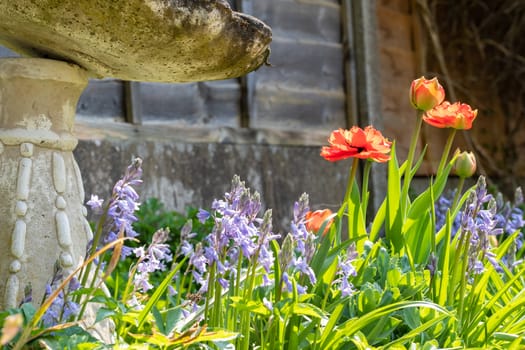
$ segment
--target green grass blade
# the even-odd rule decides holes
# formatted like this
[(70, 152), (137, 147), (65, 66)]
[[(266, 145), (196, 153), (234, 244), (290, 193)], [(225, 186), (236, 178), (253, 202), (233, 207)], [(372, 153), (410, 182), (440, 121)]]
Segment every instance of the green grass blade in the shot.
[(391, 158), (388, 163), (388, 171), (387, 190), (386, 201), (385, 230), (386, 238), (394, 248), (397, 253), (403, 248), (404, 242), (401, 230), (402, 222), (402, 214), (400, 209), (401, 191), (401, 175), (396, 155), (395, 147), (395, 143), (394, 141), (391, 151)]
[(183, 265), (187, 259), (186, 257), (174, 267), (155, 290), (155, 291), (144, 307), (141, 311), (138, 317), (138, 322), (137, 327), (140, 329), (144, 323), (149, 313), (152, 309), (157, 303), (166, 290), (175, 275), (180, 269)]
[[(451, 229), (452, 229), (450, 212), (447, 211), (446, 217), (445, 232), (445, 239), (441, 248), (440, 251), (438, 263), (438, 269), (442, 274), (439, 280), (438, 305), (445, 306), (447, 302), (448, 289), (454, 287), (449, 285), (450, 275), (450, 262), (451, 256), (450, 252), (451, 248)], [(450, 299), (448, 302), (453, 303)]]
[(401, 301), (378, 308), (373, 311), (359, 317), (348, 320), (335, 329), (331, 337), (327, 338), (321, 345), (321, 349), (337, 349), (352, 335), (373, 322), (375, 322), (381, 318), (386, 317), (392, 313), (407, 308), (411, 308), (420, 307), (429, 308), (437, 311), (450, 317), (454, 317), (449, 311), (434, 303), (423, 301)]
[(332, 312), (326, 325), (324, 328), (320, 338), (319, 342), (321, 345), (320, 349), (325, 349), (327, 348), (322, 345), (328, 342), (333, 337), (335, 333), (333, 331), (343, 311), (344, 307), (343, 303), (340, 303), (340, 304), (336, 306)]
[(388, 349), (392, 348), (396, 344), (403, 343), (411, 340), (411, 339), (416, 337), (428, 329), (448, 318), (449, 318), (449, 315), (443, 314), (421, 325), (391, 342), (383, 346), (382, 349)]

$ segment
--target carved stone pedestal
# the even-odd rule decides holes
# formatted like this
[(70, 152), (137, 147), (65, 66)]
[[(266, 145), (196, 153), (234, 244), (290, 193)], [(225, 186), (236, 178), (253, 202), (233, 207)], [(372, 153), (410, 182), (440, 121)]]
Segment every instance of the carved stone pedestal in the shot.
[(54, 266), (57, 261), (67, 271), (74, 269), (85, 254), (87, 243), (92, 234), (85, 217), (84, 192), (80, 173), (72, 153), (78, 142), (72, 134), (77, 101), (88, 81), (86, 72), (77, 66), (54, 60), (26, 58), (0, 59), (0, 309), (17, 306), (23, 298), (25, 286), (31, 285), (35, 304), (41, 302), (46, 285), (53, 275)]

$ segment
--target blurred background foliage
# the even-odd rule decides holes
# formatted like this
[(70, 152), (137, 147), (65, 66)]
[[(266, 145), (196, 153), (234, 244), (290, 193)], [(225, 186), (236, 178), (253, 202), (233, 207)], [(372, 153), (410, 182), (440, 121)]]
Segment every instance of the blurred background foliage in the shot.
[(420, 51), (422, 64), (421, 71), (438, 76), (447, 91), (447, 100), (467, 102), (479, 110), (478, 118), (472, 132), (464, 132), (462, 146), (474, 151), (478, 159), (478, 169), (480, 173), (488, 175), (494, 186), (510, 197), (517, 186), (523, 186), (525, 170), (525, 2), (521, 0), (414, 0), (421, 26), (422, 46)]

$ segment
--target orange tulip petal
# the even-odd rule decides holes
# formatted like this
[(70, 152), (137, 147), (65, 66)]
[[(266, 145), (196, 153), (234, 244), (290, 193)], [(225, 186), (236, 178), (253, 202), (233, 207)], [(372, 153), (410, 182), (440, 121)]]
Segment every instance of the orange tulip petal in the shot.
[(440, 128), (453, 128), (461, 130), (467, 130), (472, 128), (472, 124), (477, 115), (477, 110), (473, 110), (469, 105), (458, 102), (451, 104), (447, 101), (446, 101), (424, 114), (423, 119), (427, 124)]
[(327, 221), (323, 231), (323, 235), (327, 233), (333, 221), (334, 215), (330, 209), (325, 209), (323, 210), (310, 211), (306, 213), (306, 226), (307, 230), (317, 233), (321, 228), (323, 224)]
[(321, 152), (321, 156), (332, 162), (353, 157), (363, 159), (370, 159), (379, 162), (384, 162), (390, 160), (390, 154), (391, 142), (384, 138), (382, 134), (371, 126), (366, 127), (364, 130), (354, 125), (350, 130), (340, 129), (333, 131), (328, 140), (330, 145), (322, 148)]

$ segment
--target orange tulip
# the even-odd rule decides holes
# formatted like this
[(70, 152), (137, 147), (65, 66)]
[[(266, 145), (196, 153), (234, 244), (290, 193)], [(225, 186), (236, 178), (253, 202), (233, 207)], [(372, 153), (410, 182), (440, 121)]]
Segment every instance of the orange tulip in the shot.
[(464, 130), (470, 129), (477, 115), (477, 110), (472, 110), (470, 105), (457, 102), (452, 104), (446, 101), (430, 110), (426, 112), (422, 119), (428, 124), (440, 128), (452, 128)]
[(308, 231), (316, 233), (318, 232), (325, 221), (327, 221), (324, 230), (322, 234), (325, 235), (328, 231), (333, 221), (334, 215), (330, 209), (326, 209), (322, 210), (310, 211), (306, 213), (306, 227)]
[(346, 130), (340, 129), (333, 131), (328, 140), (331, 146), (324, 146), (321, 152), (321, 156), (327, 160), (333, 162), (352, 157), (363, 159), (370, 159), (379, 162), (387, 162), (390, 158), (390, 154), (391, 142), (384, 138), (382, 134), (371, 126), (366, 127), (364, 130), (354, 125), (350, 130)]
[(445, 92), (443, 87), (438, 82), (437, 77), (429, 80), (421, 76), (421, 78), (414, 80), (411, 85), (409, 94), (411, 103), (415, 108), (420, 110), (427, 111), (442, 103), (445, 98)]

